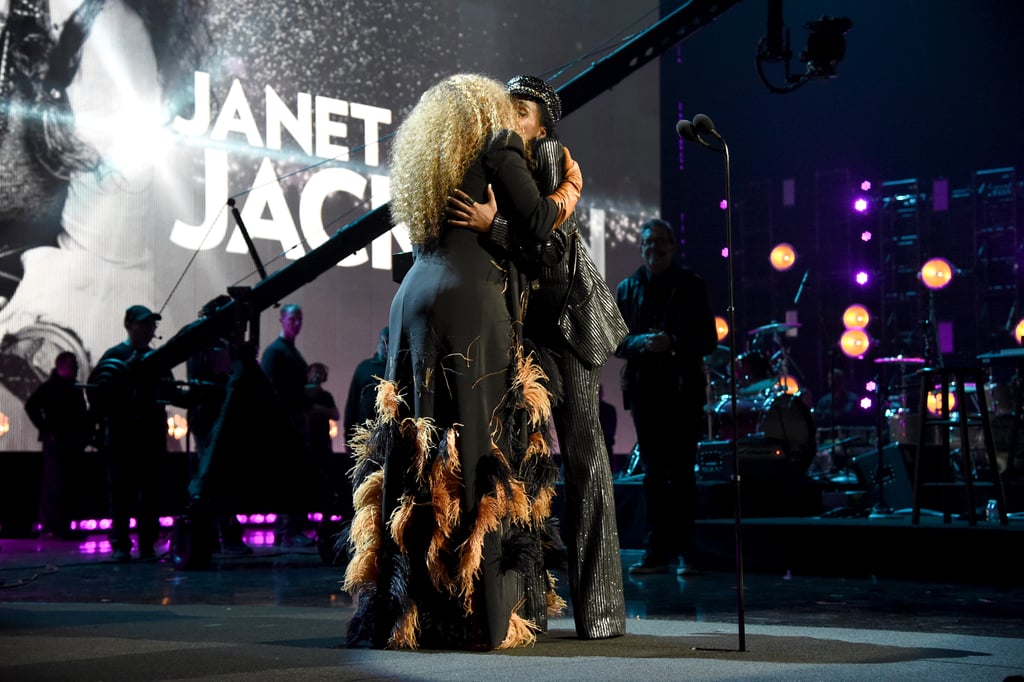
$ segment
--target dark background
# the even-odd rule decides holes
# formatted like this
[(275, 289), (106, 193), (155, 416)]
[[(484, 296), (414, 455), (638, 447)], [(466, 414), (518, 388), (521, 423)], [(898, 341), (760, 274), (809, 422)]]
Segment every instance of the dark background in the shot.
[[(1021, 194), (1015, 175), (1000, 174), (1012, 188), (1014, 208), (987, 205), (980, 170), (1020, 166), (1024, 136), (1019, 126), (1024, 92), (1019, 72), (1024, 52), (1019, 36), (1024, 10), (1020, 3), (991, 1), (805, 2), (785, 1), (783, 19), (791, 32), (792, 74), (804, 73), (799, 57), (809, 35), (804, 23), (825, 16), (851, 18), (846, 54), (834, 79), (812, 81), (787, 94), (771, 94), (755, 72), (756, 46), (766, 32), (767, 2), (744, 2), (729, 10), (710, 27), (685, 41), (661, 60), (662, 206), (666, 217), (683, 224), (687, 261), (710, 280), (717, 310), (726, 311), (729, 289), (725, 262), (719, 253), (726, 243), (726, 216), (717, 205), (725, 195), (723, 157), (677, 139), (674, 122), (705, 112), (730, 145), (732, 165), (734, 276), (738, 352), (744, 352), (751, 328), (786, 319), (786, 311), (795, 311), (802, 328), (785, 342), (808, 388), (819, 395), (827, 368), (834, 362), (859, 380), (873, 378), (880, 369), (872, 359), (902, 353), (918, 356), (925, 350), (916, 325), (929, 314), (927, 295), (908, 268), (919, 269), (925, 257), (944, 256), (959, 270), (950, 286), (935, 294), (935, 320), (950, 325), (953, 343), (943, 344), (945, 362), (974, 361), (976, 355), (1017, 344), (1004, 327), (1007, 317), (1019, 318), (1019, 239), (1007, 247), (1013, 266), (986, 274), (977, 256), (981, 231), (993, 224), (1014, 227)], [(867, 331), (877, 343), (864, 360), (831, 359), (842, 330), (841, 311), (853, 302), (864, 303), (876, 317)], [(796, 265), (788, 272), (774, 272), (767, 258), (772, 244), (790, 241), (799, 253)], [(872, 182), (870, 211), (857, 217), (849, 208), (862, 181)], [(933, 182), (948, 179), (949, 209), (933, 210)], [(870, 287), (854, 289), (849, 278), (856, 267), (867, 267), (875, 276)], [(991, 301), (995, 277), (1013, 290), (1011, 300)], [(782, 64), (766, 64), (766, 74), (775, 86), (785, 83)], [(901, 193), (916, 194), (919, 201), (909, 212), (891, 199)], [(917, 235), (909, 252), (891, 240), (909, 232)], [(783, 207), (783, 181), (793, 185), (795, 204)], [(798, 304), (793, 302), (805, 271), (809, 280)], [(868, 228), (877, 238), (867, 245), (858, 238)]]

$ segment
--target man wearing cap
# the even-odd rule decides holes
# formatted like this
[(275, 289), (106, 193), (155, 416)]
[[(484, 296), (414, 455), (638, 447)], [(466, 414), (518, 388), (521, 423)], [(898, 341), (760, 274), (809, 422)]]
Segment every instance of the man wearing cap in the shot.
[(155, 557), (154, 546), (158, 538), (157, 504), (160, 456), (166, 449), (166, 411), (159, 398), (174, 392), (173, 376), (167, 371), (155, 375), (143, 375), (130, 371), (131, 362), (148, 352), (161, 316), (143, 305), (132, 305), (125, 311), (124, 324), (128, 339), (108, 349), (99, 360), (89, 379), (91, 408), (101, 417), (104, 449), (108, 473), (112, 521), (111, 540), (114, 561), (127, 561), (131, 558), (130, 518), (134, 510), (137, 520), (138, 558), (147, 559)]

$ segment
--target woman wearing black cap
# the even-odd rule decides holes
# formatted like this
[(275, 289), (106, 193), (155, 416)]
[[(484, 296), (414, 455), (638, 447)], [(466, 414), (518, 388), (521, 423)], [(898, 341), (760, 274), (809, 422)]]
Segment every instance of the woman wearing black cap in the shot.
[[(531, 286), (525, 321), (525, 336), (532, 342), (555, 352), (550, 354), (562, 379), (565, 398), (552, 409), (565, 472), (565, 516), (562, 520), (569, 558), (568, 574), (576, 631), (581, 638), (596, 639), (620, 636), (625, 633), (625, 610), (612, 478), (599, 417), (599, 390), (601, 367), (628, 331), (611, 294), (580, 237), (575, 213), (543, 244), (530, 243), (530, 236), (512, 226), (499, 214), (492, 195), (490, 204), (449, 201), (451, 222), (483, 229), (491, 225), (491, 239), (518, 245), (520, 267), (538, 286)], [(550, 192), (562, 179), (563, 145), (556, 139), (555, 126), (561, 115), (560, 97), (546, 81), (531, 75), (517, 75), (506, 84), (515, 105), (523, 137), (528, 143), (534, 177), (542, 193)]]

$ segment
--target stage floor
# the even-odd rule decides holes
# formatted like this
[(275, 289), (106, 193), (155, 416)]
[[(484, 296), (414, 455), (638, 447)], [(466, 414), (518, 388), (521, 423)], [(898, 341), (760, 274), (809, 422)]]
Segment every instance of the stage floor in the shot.
[[(338, 648), (352, 610), (350, 598), (339, 590), (340, 569), (324, 563), (315, 549), (275, 549), (268, 531), (247, 531), (246, 539), (255, 552), (249, 556), (216, 555), (208, 570), (178, 570), (166, 554), (154, 560), (113, 563), (104, 536), (88, 536), (74, 541), (0, 538), (0, 679), (150, 680), (155, 679), (477, 679), (483, 666), (493, 679), (583, 680), (646, 679), (855, 680), (866, 676), (906, 680), (1001, 680), (1024, 671), (1024, 585), (896, 578), (879, 575), (813, 575), (794, 569), (744, 572), (740, 593), (736, 570), (718, 565), (698, 576), (682, 579), (672, 573), (630, 577), (627, 566), (640, 559), (639, 550), (622, 550), (629, 634), (621, 639), (587, 642), (575, 639), (570, 611), (553, 622), (534, 648), (486, 654), (374, 652)], [(705, 538), (730, 535), (730, 523), (716, 520), (700, 524)], [(998, 557), (973, 557), (979, 563), (1013, 560), (1009, 551)], [(885, 551), (878, 542), (863, 551)], [(563, 575), (558, 590), (567, 597)], [(741, 622), (745, 648), (739, 649)]]

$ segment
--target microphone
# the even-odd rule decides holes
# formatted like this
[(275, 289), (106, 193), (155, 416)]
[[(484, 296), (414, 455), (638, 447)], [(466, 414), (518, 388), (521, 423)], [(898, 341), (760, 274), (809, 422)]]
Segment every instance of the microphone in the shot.
[(809, 273), (809, 269), (805, 271), (805, 272), (798, 287), (798, 289), (794, 298), (793, 305), (797, 305), (799, 301), (806, 284), (808, 277)]
[(710, 134), (717, 137), (718, 135), (713, 122), (706, 114), (699, 114), (694, 117), (693, 122), (694, 127), (696, 128), (698, 133)]
[(676, 127), (676, 133), (682, 138), (691, 141), (697, 141), (698, 139), (694, 125), (691, 121), (683, 119), (677, 122)]
[(676, 127), (676, 131), (679, 136), (685, 140), (697, 142), (707, 148), (712, 148), (710, 144), (699, 136), (695, 124), (688, 120), (683, 119), (677, 122)]

